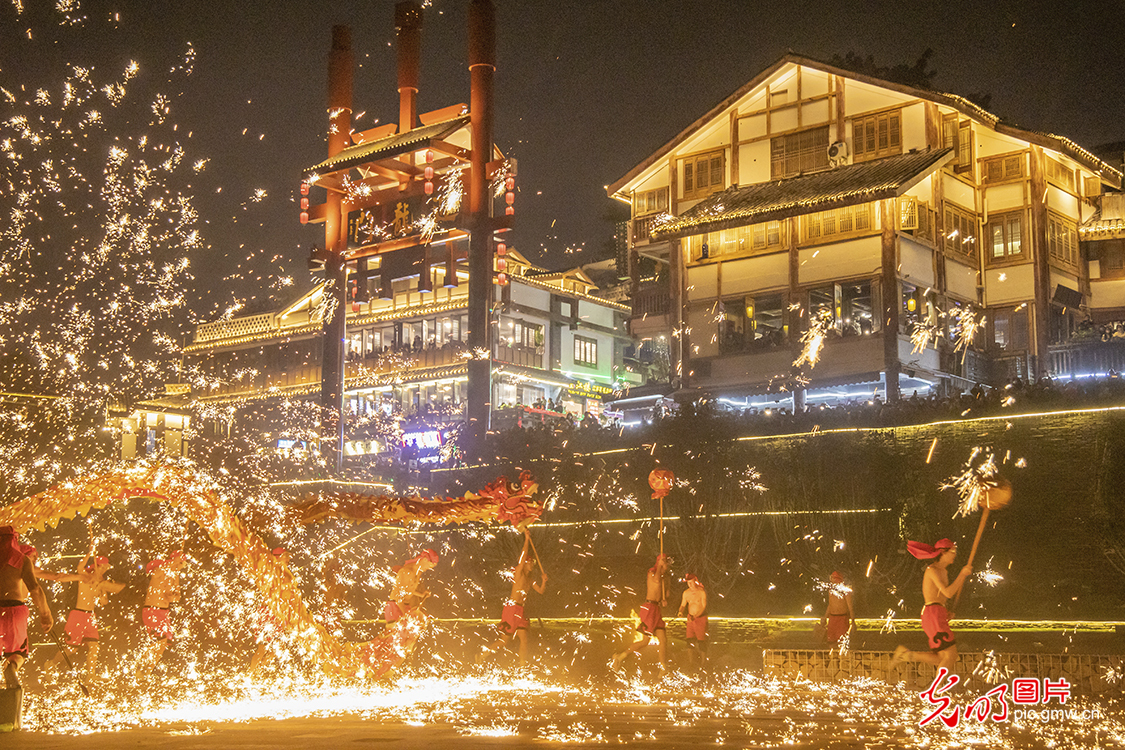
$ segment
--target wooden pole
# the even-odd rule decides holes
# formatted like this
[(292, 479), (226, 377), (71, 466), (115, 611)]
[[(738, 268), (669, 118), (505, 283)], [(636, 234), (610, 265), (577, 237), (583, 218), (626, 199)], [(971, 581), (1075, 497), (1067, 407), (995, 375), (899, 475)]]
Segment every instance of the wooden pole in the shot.
[(664, 496), (661, 494), (660, 502), (659, 540), (660, 554), (664, 555)]
[[(981, 518), (966, 565), (971, 566), (974, 559), (990, 513), (990, 508), (986, 506), (983, 510)], [(956, 611), (965, 584), (963, 583), (954, 600), (953, 610)]]
[(541, 573), (545, 574), (541, 561), (529, 532), (524, 532), (527, 533), (527, 537), (531, 547), (537, 563), (540, 569)]

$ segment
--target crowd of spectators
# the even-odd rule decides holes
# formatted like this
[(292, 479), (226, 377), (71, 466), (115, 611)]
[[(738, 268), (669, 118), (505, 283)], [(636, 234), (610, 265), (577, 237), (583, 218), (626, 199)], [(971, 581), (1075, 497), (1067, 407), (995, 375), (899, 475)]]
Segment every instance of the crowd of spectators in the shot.
[(707, 429), (716, 437), (786, 434), (845, 428), (872, 428), (906, 426), (941, 421), (1125, 404), (1125, 379), (1112, 372), (1106, 377), (1055, 379), (1044, 377), (1029, 383), (1017, 378), (1001, 388), (978, 384), (967, 391), (946, 396), (914, 393), (904, 394), (896, 403), (887, 403), (877, 396), (828, 404), (808, 404), (796, 414), (790, 407), (730, 409), (710, 400), (699, 400), (659, 411), (640, 425), (622, 429), (621, 423), (595, 419), (592, 415), (518, 425), (513, 422), (493, 435), (497, 455), (513, 455), (528, 452), (548, 455), (561, 447), (578, 452), (644, 444), (672, 437), (690, 426), (685, 421), (697, 416), (694, 429)]

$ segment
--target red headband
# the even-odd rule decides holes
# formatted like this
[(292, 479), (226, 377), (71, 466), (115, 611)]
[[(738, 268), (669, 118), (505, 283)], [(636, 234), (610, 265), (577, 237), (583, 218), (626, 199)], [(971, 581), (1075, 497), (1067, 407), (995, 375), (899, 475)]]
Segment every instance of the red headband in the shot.
[(933, 546), (924, 543), (912, 541), (908, 541), (907, 548), (910, 553), (918, 559), (930, 559), (937, 558), (946, 551), (956, 546), (951, 540), (945, 538), (940, 540)]
[(830, 580), (835, 583), (843, 583), (844, 579), (843, 575), (838, 571), (834, 571), (830, 576)]
[(12, 567), (21, 568), (23, 564), (24, 554), (21, 550), (18, 535), (12, 526), (0, 527), (0, 565), (6, 563)]

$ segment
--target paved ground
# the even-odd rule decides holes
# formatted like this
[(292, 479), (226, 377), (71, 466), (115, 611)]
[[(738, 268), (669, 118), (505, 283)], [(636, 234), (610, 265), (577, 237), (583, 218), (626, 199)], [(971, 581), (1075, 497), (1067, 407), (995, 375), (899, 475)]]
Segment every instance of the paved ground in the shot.
[[(489, 748), (564, 745), (574, 747), (626, 744), (654, 748), (934, 748), (938, 747), (1125, 748), (1123, 709), (1115, 703), (1077, 698), (1068, 708), (1101, 711), (1100, 717), (1056, 716), (1047, 721), (963, 722), (950, 730), (936, 721), (921, 729), (917, 723), (931, 710), (916, 692), (870, 680), (828, 684), (766, 679), (759, 674), (761, 648), (809, 648), (808, 632), (770, 632), (766, 637), (732, 638), (716, 649), (713, 675), (701, 680), (677, 674), (662, 676), (655, 670), (652, 650), (619, 675), (607, 675), (606, 663), (614, 643), (609, 631), (577, 645), (562, 636), (575, 631), (572, 623), (548, 623), (539, 636), (541, 668), (531, 675), (512, 679), (513, 654), (506, 654), (491, 668), (464, 666), (479, 637), (444, 640), (465, 652), (450, 662), (450, 648), (439, 652), (423, 645), (413, 656), (416, 672), (374, 687), (338, 687), (281, 676), (267, 684), (190, 682), (153, 698), (150, 688), (111, 680), (98, 685), (99, 700), (91, 703), (78, 695), (71, 682), (43, 686), (28, 695), (27, 714), (32, 731), (0, 736), (0, 748), (229, 748)], [(1069, 632), (965, 632), (975, 649), (1000, 641), (1011, 651), (1057, 650), (1121, 653), (1121, 636), (1113, 632), (1076, 634)], [(869, 631), (857, 639), (865, 648), (890, 650), (896, 641), (916, 642), (918, 632), (883, 635)], [(978, 696), (974, 688), (955, 697), (964, 706)]]

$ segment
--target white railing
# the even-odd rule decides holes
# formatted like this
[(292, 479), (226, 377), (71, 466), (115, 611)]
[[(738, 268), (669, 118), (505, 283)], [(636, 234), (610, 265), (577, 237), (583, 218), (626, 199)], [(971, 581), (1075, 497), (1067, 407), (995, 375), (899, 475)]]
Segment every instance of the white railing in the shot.
[(200, 343), (274, 331), (278, 327), (274, 313), (266, 313), (238, 318), (227, 321), (217, 321), (203, 324), (197, 327), (193, 339), (195, 343)]

